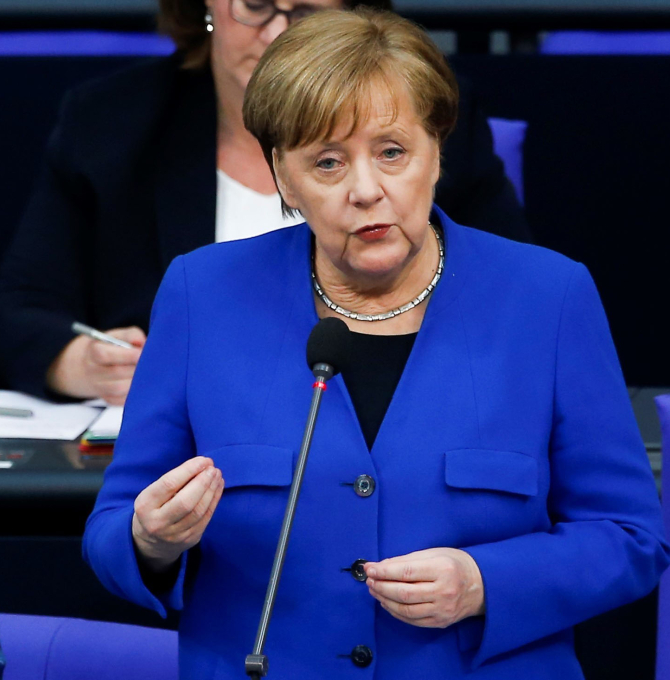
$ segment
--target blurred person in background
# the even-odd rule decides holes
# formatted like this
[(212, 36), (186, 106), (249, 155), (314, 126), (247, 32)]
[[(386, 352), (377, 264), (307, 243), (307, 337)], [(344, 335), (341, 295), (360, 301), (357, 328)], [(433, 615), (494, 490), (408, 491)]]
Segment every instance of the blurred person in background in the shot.
[[(391, 10), (390, 0), (278, 0), (161, 0), (159, 22), (179, 47), (175, 54), (78, 87), (65, 97), (58, 124), (51, 137), (39, 180), (0, 276), (0, 367), (10, 388), (40, 396), (78, 398), (102, 397), (111, 404), (123, 404), (145, 340), (152, 302), (162, 276), (173, 258), (208, 243), (249, 237), (302, 221), (282, 217), (279, 196), (258, 142), (243, 128), (242, 101), (251, 72), (268, 45), (294, 21), (323, 9), (364, 6)], [(495, 154), (485, 117), (467, 89), (462, 88), (460, 115), (456, 131), (443, 149), (442, 175), (435, 198), (455, 221), (519, 240), (530, 240), (520, 206)], [(130, 342), (135, 349), (118, 348), (84, 336), (72, 337), (72, 321), (81, 321)]]

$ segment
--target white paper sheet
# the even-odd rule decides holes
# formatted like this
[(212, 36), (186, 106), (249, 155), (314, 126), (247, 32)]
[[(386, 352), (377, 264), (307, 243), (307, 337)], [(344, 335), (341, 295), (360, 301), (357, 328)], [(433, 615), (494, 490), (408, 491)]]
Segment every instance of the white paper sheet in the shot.
[(89, 427), (86, 433), (87, 436), (92, 436), (114, 438), (118, 436), (120, 430), (123, 414), (123, 407), (119, 406), (108, 406), (102, 413), (98, 419)]
[(33, 415), (29, 417), (0, 416), (0, 438), (36, 439), (75, 440), (100, 414), (100, 409), (79, 404), (56, 404), (20, 393), (0, 390), (0, 407), (32, 410)]

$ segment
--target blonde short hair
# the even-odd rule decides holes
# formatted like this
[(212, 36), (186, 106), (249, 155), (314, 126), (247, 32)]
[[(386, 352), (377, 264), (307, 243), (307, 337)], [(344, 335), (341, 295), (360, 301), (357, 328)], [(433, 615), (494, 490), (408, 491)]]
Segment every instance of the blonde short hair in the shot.
[(352, 132), (369, 116), (372, 95), (381, 87), (389, 92), (396, 109), (401, 97), (408, 95), (426, 131), (442, 144), (455, 126), (458, 106), (458, 88), (455, 77), (443, 56), (424, 31), (411, 22), (391, 13), (359, 8), (355, 11), (322, 11), (291, 26), (268, 47), (258, 64), (246, 89), (243, 112), (245, 126), (258, 140), (273, 173), (272, 153), (275, 148), (278, 153), (329, 138), (340, 122), (352, 120)]

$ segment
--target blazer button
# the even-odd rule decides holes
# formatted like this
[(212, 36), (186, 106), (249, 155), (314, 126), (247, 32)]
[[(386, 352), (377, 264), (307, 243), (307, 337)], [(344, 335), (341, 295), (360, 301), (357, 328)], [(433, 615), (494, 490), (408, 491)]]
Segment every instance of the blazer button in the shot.
[(358, 645), (352, 650), (351, 657), (352, 662), (358, 667), (364, 668), (372, 664), (373, 656), (371, 649), (364, 645)]
[(369, 497), (374, 493), (376, 485), (375, 480), (367, 474), (358, 476), (354, 483), (354, 489), (356, 494), (360, 497)]
[(364, 559), (358, 559), (352, 564), (350, 572), (354, 579), (360, 582), (366, 582), (367, 578), (363, 565), (368, 561)]

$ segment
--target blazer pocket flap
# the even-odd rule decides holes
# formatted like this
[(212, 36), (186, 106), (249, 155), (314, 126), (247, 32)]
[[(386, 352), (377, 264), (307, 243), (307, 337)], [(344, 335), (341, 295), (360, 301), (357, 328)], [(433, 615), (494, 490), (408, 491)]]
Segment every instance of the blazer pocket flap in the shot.
[(216, 466), (221, 469), (226, 489), (244, 486), (288, 486), (292, 483), (293, 469), (293, 454), (292, 450), (274, 446), (245, 444), (225, 446), (203, 455), (211, 456)]
[(490, 490), (530, 496), (538, 495), (538, 465), (535, 458), (519, 452), (476, 449), (448, 450), (445, 455), (445, 480), (447, 485), (457, 488)]

